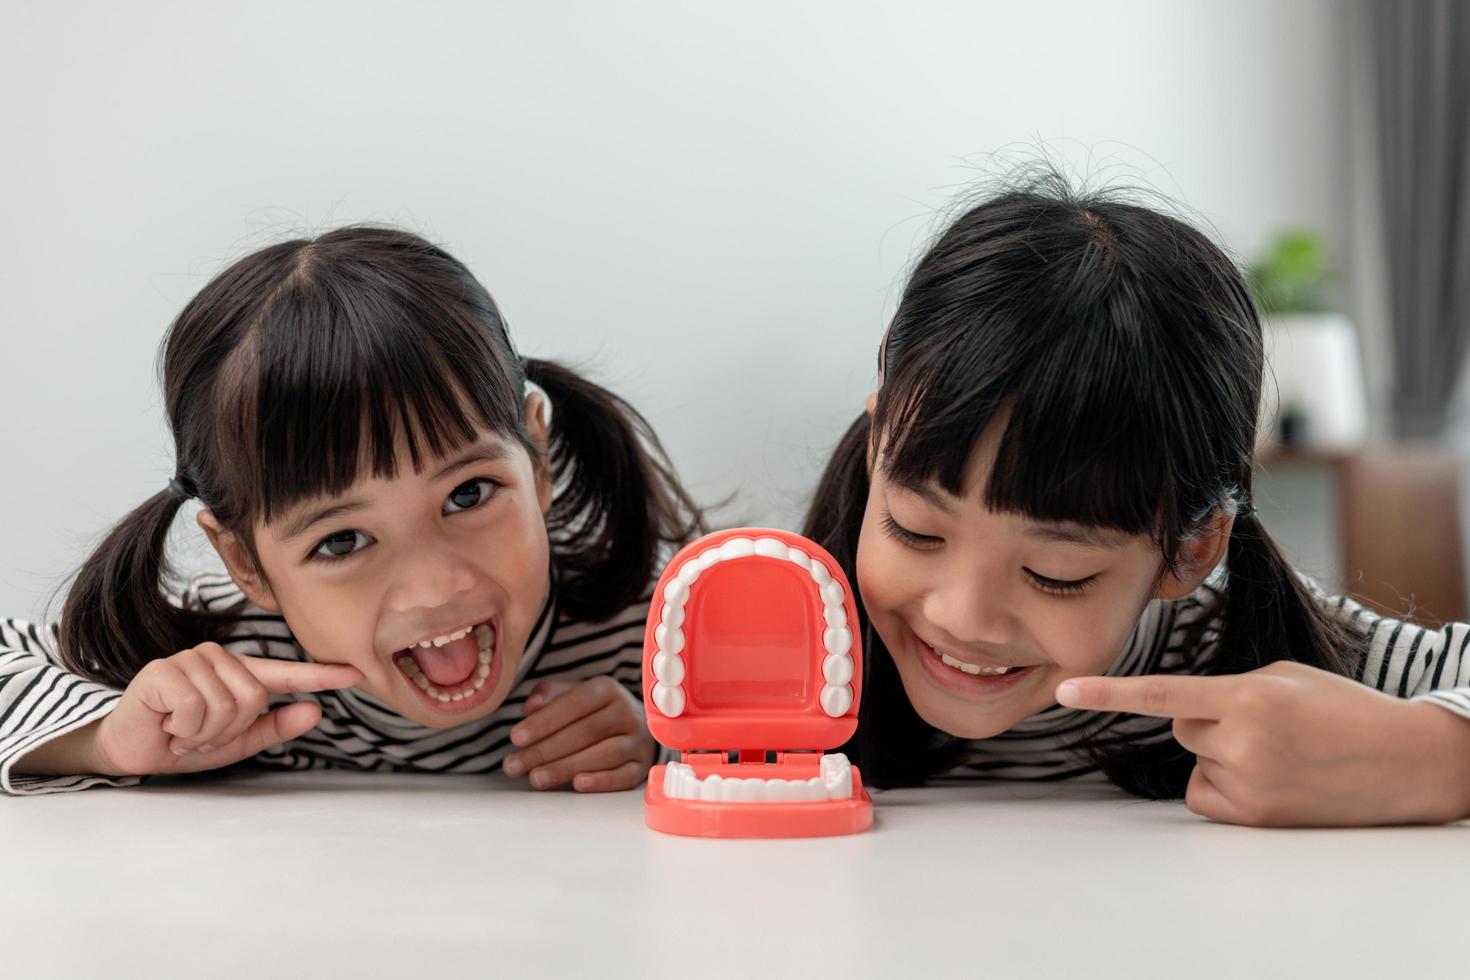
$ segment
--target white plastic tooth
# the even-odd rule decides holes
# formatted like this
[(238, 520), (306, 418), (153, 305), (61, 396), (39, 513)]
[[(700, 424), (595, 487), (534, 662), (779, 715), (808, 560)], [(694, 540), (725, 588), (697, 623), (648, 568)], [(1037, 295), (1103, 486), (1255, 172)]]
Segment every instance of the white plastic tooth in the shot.
[(841, 605), (833, 606), (829, 605), (824, 608), (825, 620), (828, 627), (835, 628), (845, 626), (847, 622), (847, 617), (845, 608)]
[(681, 626), (684, 620), (684, 604), (671, 604), (665, 603), (662, 607), (658, 622), (671, 628), (677, 628)]
[(775, 538), (764, 537), (754, 540), (754, 550), (756, 555), (773, 558), (786, 559), (788, 550), (787, 546), (781, 541)]
[(824, 647), (831, 655), (847, 655), (852, 649), (852, 635), (845, 625), (841, 627), (830, 627), (825, 630), (823, 636)]
[(825, 790), (825, 795), (830, 799), (848, 799), (853, 794), (851, 764), (843, 753), (824, 754), (819, 763), (819, 774)]
[(724, 779), (718, 774), (711, 774), (703, 779), (700, 784), (699, 799), (703, 801), (718, 801), (721, 797), (721, 785)]
[(851, 657), (844, 654), (829, 654), (823, 661), (822, 669), (824, 679), (828, 685), (839, 686), (847, 685), (851, 682), (854, 672), (854, 663)]
[(755, 544), (752, 539), (745, 537), (736, 537), (723, 542), (719, 549), (721, 561), (748, 557), (755, 553)]
[(845, 592), (840, 583), (834, 580), (829, 582), (821, 587), (820, 592), (824, 603), (828, 606), (842, 607), (845, 597)]
[(698, 798), (700, 792), (699, 779), (691, 767), (687, 767), (683, 777), (683, 784), (682, 791), (685, 798), (694, 799)]
[(652, 692), (655, 705), (660, 712), (667, 717), (678, 717), (683, 711), (685, 704), (684, 694), (681, 687), (676, 685), (668, 685), (661, 682), (655, 684)]
[(820, 696), (820, 703), (825, 713), (832, 717), (839, 717), (845, 714), (851, 706), (853, 699), (853, 694), (850, 686), (828, 684), (823, 687)]
[(681, 605), (688, 594), (688, 585), (676, 577), (666, 584), (663, 594), (666, 602)]
[(665, 796), (673, 797), (676, 793), (677, 785), (678, 770), (682, 764), (675, 762), (669, 762), (665, 767), (663, 789)]
[(826, 792), (820, 776), (814, 776), (805, 781), (806, 790), (808, 799), (815, 800), (820, 800), (826, 798)]
[(812, 559), (809, 570), (809, 574), (819, 587), (824, 587), (833, 580), (830, 573), (822, 562), (816, 559)]
[(798, 548), (793, 547), (788, 549), (787, 554), (787, 559), (805, 570), (809, 570), (811, 563), (811, 558), (806, 552)]
[(684, 563), (677, 574), (677, 578), (688, 586), (693, 585), (697, 580), (702, 570), (697, 561), (698, 560), (689, 560)]
[(679, 656), (666, 653), (659, 653), (652, 659), (652, 665), (656, 679), (665, 685), (674, 686), (681, 685), (685, 675), (685, 665)]
[(677, 656), (683, 650), (685, 638), (683, 631), (677, 627), (671, 628), (664, 624), (660, 624), (655, 630), (655, 640), (661, 652)]
[(719, 547), (712, 547), (700, 553), (696, 560), (699, 564), (702, 571), (721, 561), (720, 551)]

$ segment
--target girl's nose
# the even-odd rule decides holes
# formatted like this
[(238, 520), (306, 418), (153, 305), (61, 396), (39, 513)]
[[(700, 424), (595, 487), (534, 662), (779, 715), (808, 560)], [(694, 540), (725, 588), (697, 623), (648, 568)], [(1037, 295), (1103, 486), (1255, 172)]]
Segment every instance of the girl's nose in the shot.
[(1019, 624), (1014, 615), (1004, 584), (996, 581), (994, 575), (972, 572), (950, 576), (944, 585), (929, 592), (924, 600), (923, 613), (928, 621), (959, 643), (999, 647), (1009, 645), (1017, 637)]
[(473, 565), (452, 548), (428, 544), (413, 550), (397, 563), (391, 604), (399, 611), (418, 609), (432, 609), (452, 604), (473, 592), (477, 578)]

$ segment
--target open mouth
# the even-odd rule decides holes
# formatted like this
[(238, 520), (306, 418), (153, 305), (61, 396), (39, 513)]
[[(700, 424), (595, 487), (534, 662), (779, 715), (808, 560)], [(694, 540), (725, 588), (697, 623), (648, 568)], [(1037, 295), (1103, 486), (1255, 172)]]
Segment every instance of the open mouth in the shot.
[(463, 713), (483, 703), (494, 690), (501, 671), (500, 631), (498, 617), (447, 634), (425, 639), (393, 655), (394, 664), (423, 703), (433, 711), (445, 714)]
[(917, 660), (929, 676), (945, 687), (967, 694), (995, 694), (1013, 687), (1037, 669), (1036, 665), (1009, 666), (1001, 665), (984, 665), (961, 659), (928, 644), (911, 632)]

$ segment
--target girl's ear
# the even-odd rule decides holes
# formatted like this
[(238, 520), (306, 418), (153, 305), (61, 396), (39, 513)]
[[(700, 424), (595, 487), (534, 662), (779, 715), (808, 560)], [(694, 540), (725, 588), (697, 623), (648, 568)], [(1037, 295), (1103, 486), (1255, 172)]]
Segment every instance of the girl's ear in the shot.
[(1199, 534), (1180, 543), (1175, 570), (1166, 570), (1153, 598), (1166, 599), (1178, 599), (1194, 591), (1214, 570), (1225, 556), (1235, 516), (1217, 508), (1206, 525)]
[(546, 397), (539, 392), (533, 391), (527, 395), (524, 403), (525, 425), (532, 442), (537, 448), (539, 457), (534, 466), (538, 502), (543, 515), (548, 513), (552, 503), (553, 480), (548, 452), (549, 440), (549, 412)]
[(236, 534), (223, 528), (210, 510), (206, 509), (198, 513), (197, 520), (225, 565), (231, 577), (250, 601), (267, 612), (280, 613), (282, 609), (275, 600), (271, 589), (255, 565), (243, 543)]

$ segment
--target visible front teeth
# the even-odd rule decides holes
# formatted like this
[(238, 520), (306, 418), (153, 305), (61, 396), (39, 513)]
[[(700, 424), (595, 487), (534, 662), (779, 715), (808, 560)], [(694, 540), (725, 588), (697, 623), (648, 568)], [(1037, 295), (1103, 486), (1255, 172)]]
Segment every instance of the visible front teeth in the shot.
[(980, 675), (993, 676), (1002, 675), (1019, 668), (1002, 667), (998, 668), (989, 668), (962, 662), (938, 650), (934, 650), (944, 664), (971, 675)]
[(716, 802), (813, 802), (848, 799), (853, 795), (852, 772), (850, 761), (841, 752), (821, 756), (818, 775), (805, 779), (723, 777), (716, 772), (700, 780), (689, 764), (672, 762), (665, 766), (664, 794), (672, 798)]
[(483, 624), (445, 636), (437, 637), (431, 641), (421, 641), (417, 646), (422, 647), (441, 646), (474, 632), (478, 651), (476, 667), (469, 681), (451, 690), (442, 690), (431, 682), (411, 656), (402, 655), (394, 660), (404, 674), (429, 697), (442, 703), (461, 701), (471, 696), (484, 687), (490, 673), (496, 635), (494, 628)]

